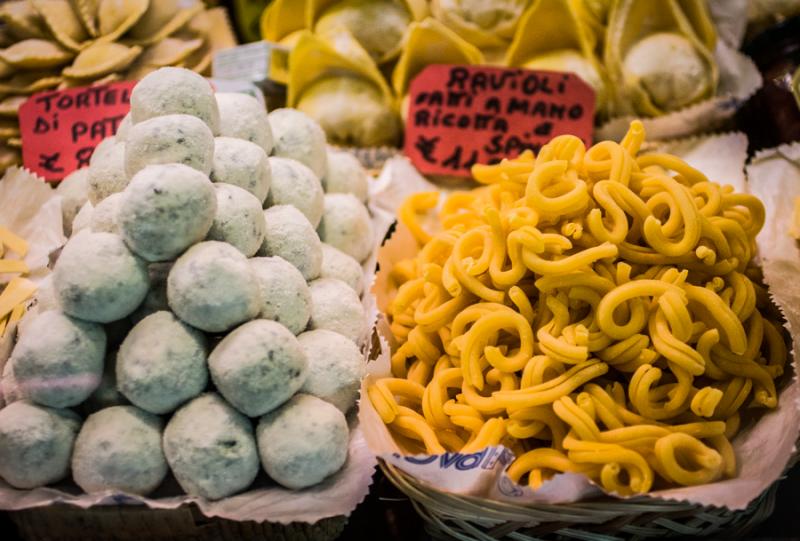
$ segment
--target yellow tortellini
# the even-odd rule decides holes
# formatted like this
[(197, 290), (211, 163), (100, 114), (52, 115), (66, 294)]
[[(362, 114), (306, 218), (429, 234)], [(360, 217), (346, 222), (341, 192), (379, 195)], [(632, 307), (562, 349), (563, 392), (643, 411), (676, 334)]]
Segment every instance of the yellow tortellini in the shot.
[(645, 136), (641, 122), (634, 121), (622, 142), (602, 141), (587, 149), (576, 136), (557, 136), (536, 155), (529, 151), (495, 165), (475, 165), (472, 174), (481, 187), (452, 193), (441, 201), (439, 192), (414, 194), (400, 207), (399, 218), (419, 244), (419, 253), (389, 269), (390, 300), (385, 309), (396, 346), (391, 357), (392, 376), (378, 380), (367, 389), (370, 400), (402, 449), (409, 453), (475, 452), (489, 445), (504, 444), (517, 455), (507, 472), (511, 479), (537, 488), (558, 472), (582, 473), (611, 493), (630, 495), (670, 486), (703, 484), (736, 475), (736, 460), (730, 441), (741, 425), (744, 409), (776, 408), (778, 397), (775, 381), (782, 375), (787, 356), (782, 327), (754, 266), (755, 238), (765, 221), (764, 207), (757, 198), (712, 181), (674, 155), (640, 152)]

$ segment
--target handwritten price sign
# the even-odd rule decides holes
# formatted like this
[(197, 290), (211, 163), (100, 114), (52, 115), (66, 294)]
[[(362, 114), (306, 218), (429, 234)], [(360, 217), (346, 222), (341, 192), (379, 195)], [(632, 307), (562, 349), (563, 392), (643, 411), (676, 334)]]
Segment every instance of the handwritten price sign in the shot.
[(404, 152), (422, 173), (438, 175), (470, 176), (470, 167), (476, 163), (497, 163), (503, 158), (516, 156), (526, 149), (539, 150), (542, 145), (557, 135), (568, 134), (576, 135), (588, 145), (591, 141), (595, 103), (594, 91), (577, 76), (567, 73), (481, 66), (432, 65), (425, 68), (411, 83), (405, 138)]
[(105, 85), (36, 93), (20, 107), (19, 118), (23, 144), (23, 160), (25, 167), (40, 175), (49, 181), (57, 181), (74, 171), (87, 165), (95, 147), (105, 138), (115, 134), (118, 127), (130, 107), (130, 95), (135, 82), (129, 81)]

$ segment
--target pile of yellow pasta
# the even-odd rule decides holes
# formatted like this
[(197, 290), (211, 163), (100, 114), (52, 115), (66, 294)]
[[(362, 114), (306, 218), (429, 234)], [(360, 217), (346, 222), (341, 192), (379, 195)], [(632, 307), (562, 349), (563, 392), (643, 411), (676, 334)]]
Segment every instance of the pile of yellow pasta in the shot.
[[(33, 295), (37, 288), (33, 282), (21, 276), (29, 272), (27, 265), (21, 258), (26, 256), (28, 251), (28, 243), (5, 227), (0, 226), (0, 275), (7, 274), (13, 276), (4, 288), (0, 281), (0, 339), (4, 336), (7, 329), (20, 320), (25, 311), (27, 302)], [(15, 253), (17, 258), (4, 257), (7, 251)]]
[(702, 484), (737, 474), (731, 439), (739, 429), (742, 408), (776, 408), (778, 398), (774, 380), (782, 375), (787, 354), (783, 334), (752, 260), (756, 250), (755, 238), (764, 221), (764, 207), (757, 198), (713, 182), (675, 156), (655, 153), (638, 155), (645, 136), (642, 124), (636, 120), (621, 143), (602, 141), (587, 149), (576, 136), (557, 136), (535, 156), (530, 152), (493, 166), (474, 166), (474, 178), (486, 186), (449, 195), (437, 213), (441, 231), (430, 234), (420, 218), (438, 205), (438, 192), (414, 194), (403, 203), (399, 216), (420, 244), (419, 254), (391, 268), (390, 279), (398, 289), (387, 311), (397, 345), (391, 359), (393, 377), (379, 380), (368, 389), (369, 398), (401, 447), (408, 453), (476, 452), (489, 445), (505, 444), (517, 454), (508, 475), (535, 488), (558, 472), (582, 472), (608, 491), (628, 495), (668, 486)]

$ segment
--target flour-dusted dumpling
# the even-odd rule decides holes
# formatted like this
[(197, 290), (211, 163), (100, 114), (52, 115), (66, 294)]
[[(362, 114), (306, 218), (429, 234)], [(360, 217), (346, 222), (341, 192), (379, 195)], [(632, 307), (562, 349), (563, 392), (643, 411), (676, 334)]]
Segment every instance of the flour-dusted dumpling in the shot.
[(326, 329), (339, 333), (355, 342), (361, 338), (365, 331), (365, 316), (363, 307), (358, 297), (350, 286), (341, 280), (330, 278), (320, 278), (309, 283), (311, 295), (311, 318), (309, 324), (309, 329)]
[(206, 362), (207, 342), (203, 334), (180, 321), (171, 312), (159, 311), (143, 319), (135, 325), (122, 343), (117, 354), (116, 369), (117, 385), (121, 393), (135, 405), (151, 413), (164, 414), (173, 411), (185, 402), (198, 395), (206, 388), (208, 377)]
[(157, 164), (182, 164), (193, 168), (208, 176), (212, 168), (214, 152), (214, 137), (208, 127), (196, 117), (180, 114), (175, 114), (153, 118), (134, 125), (131, 129), (125, 147), (125, 169), (128, 176), (132, 177), (147, 166)]
[(121, 235), (121, 230), (117, 218), (121, 202), (123, 198), (123, 193), (115, 193), (110, 195), (101, 201), (95, 206), (91, 216), (90, 227), (91, 231), (96, 233), (103, 232)]
[(273, 148), (273, 136), (265, 108), (255, 97), (241, 93), (215, 93), (220, 116), (220, 135), (241, 139), (257, 144), (268, 156)]
[(75, 171), (66, 177), (61, 181), (56, 189), (56, 193), (61, 196), (62, 200), (61, 204), (62, 212), (62, 223), (65, 236), (69, 237), (71, 234), (74, 220), (79, 211), (88, 200), (88, 193), (89, 187), (88, 183), (89, 169), (85, 167)]
[(266, 153), (258, 146), (250, 142), (230, 137), (217, 137), (215, 141), (213, 165), (210, 177), (213, 182), (232, 184), (241, 187), (256, 196), (260, 203), (264, 202), (270, 189), (272, 175), (269, 160)]
[(291, 264), (280, 257), (258, 257), (248, 260), (258, 281), (260, 290), (260, 308), (259, 317), (275, 321), (285, 325), (293, 334), (298, 334), (305, 329), (310, 317), (310, 292), (306, 282), (300, 271)]
[(313, 395), (334, 405), (344, 413), (354, 406), (358, 397), (361, 379), (365, 371), (364, 358), (359, 349), (352, 341), (335, 332), (324, 329), (316, 329), (298, 335), (298, 339), (308, 358), (308, 375), (300, 392)]
[(322, 178), (325, 173), (327, 158), (326, 142), (325, 133), (319, 125), (307, 115), (295, 109), (281, 108), (269, 113), (268, 117), (274, 140), (273, 156), (295, 159), (308, 166), (318, 178)]
[(174, 259), (190, 246), (205, 238), (213, 222), (216, 209), (216, 197), (213, 185), (205, 175), (187, 166), (178, 164), (149, 166), (135, 175), (126, 189), (119, 211), (118, 220), (125, 240), (132, 250), (146, 260), (152, 262)]
[(321, 278), (336, 278), (346, 283), (360, 296), (364, 286), (364, 272), (360, 264), (352, 257), (338, 249), (326, 243), (322, 243), (322, 263), (320, 275)]
[(234, 247), (226, 243), (215, 241), (205, 241), (192, 247), (176, 261), (169, 274), (167, 284), (167, 293), (169, 305), (175, 314), (187, 323), (199, 329), (209, 332), (223, 332), (255, 317), (259, 310), (259, 286), (245, 256)]
[(264, 216), (260, 201), (254, 195), (242, 188), (229, 184), (219, 183), (214, 184), (217, 201), (217, 207), (215, 216), (212, 226), (207, 235), (207, 239), (220, 241), (229, 243), (248, 257), (253, 256), (262, 245), (266, 228)]
[[(95, 152), (92, 156), (88, 170), (89, 199), (95, 206), (111, 194), (122, 192), (127, 185), (130, 178), (125, 167), (126, 143), (117, 141), (111, 146)], [(112, 140), (112, 138), (103, 141)]]
[(52, 272), (40, 280), (38, 289), (36, 291), (36, 309), (41, 313), (50, 310), (59, 310), (61, 309), (58, 304), (58, 297), (55, 286), (53, 284), (53, 274)]
[(169, 310), (167, 295), (167, 278), (173, 264), (172, 262), (158, 262), (148, 264), (148, 272), (150, 284), (150, 288), (143, 302), (131, 316), (133, 323), (137, 323), (149, 315), (162, 310)]
[(75, 236), (80, 231), (89, 227), (91, 223), (91, 219), (94, 208), (91, 202), (87, 201), (79, 210), (72, 223), (72, 227), (71, 236)]
[(35, 297), (36, 301), (36, 307), (39, 313), (50, 310), (60, 309), (59, 303), (53, 282), (53, 275), (51, 272), (39, 282)]
[(306, 217), (296, 207), (289, 205), (279, 205), (271, 207), (264, 211), (266, 226), (264, 242), (258, 253), (267, 256), (279, 256), (295, 266), (307, 281), (319, 276), (322, 259), (321, 243), (314, 229)]
[(93, 151), (89, 161), (89, 167), (98, 160), (105, 159), (107, 155), (120, 139), (115, 136), (110, 136), (100, 141)]
[(367, 173), (357, 158), (349, 152), (329, 148), (327, 155), (327, 166), (326, 173), (322, 180), (323, 187), (326, 193), (350, 193), (363, 202), (367, 201), (369, 183)]
[(277, 157), (269, 158), (272, 174), (272, 181), (270, 191), (266, 201), (267, 208), (274, 205), (292, 205), (304, 214), (313, 227), (318, 226), (323, 210), (323, 201), (324, 193), (318, 177), (305, 165), (292, 159)]
[(296, 395), (279, 409), (261, 417), (256, 431), (259, 453), (264, 468), (271, 478), (287, 488), (300, 489), (317, 484), (340, 469), (347, 459), (349, 434), (348, 427), (344, 414), (334, 406), (316, 397), (302, 393)]
[(357, 198), (350, 194), (325, 194), (324, 213), (317, 229), (320, 239), (351, 256), (359, 262), (363, 262), (370, 254), (374, 246), (374, 236), (370, 217), (366, 208)]
[(214, 348), (209, 357), (209, 368), (213, 382), (225, 399), (244, 414), (253, 417), (269, 412), (287, 400), (300, 389), (306, 379), (307, 363), (306, 355), (295, 337), (285, 326), (270, 320), (259, 319), (244, 324), (230, 333)]
[(150, 73), (140, 80), (133, 90), (131, 96), (131, 115), (134, 125), (151, 118), (165, 115), (182, 114), (195, 116), (204, 122), (214, 134), (219, 133), (220, 119), (217, 103), (210, 83), (201, 76), (187, 69), (170, 67), (165, 67)]
[(0, 379), (0, 394), (1, 402), (7, 405), (18, 401), (28, 399), (23, 389), (17, 383), (13, 368), (14, 363), (12, 356), (4, 365)]
[(26, 401), (18, 401), (0, 410), (0, 477), (14, 487), (21, 489), (29, 489), (57, 482), (65, 478), (68, 474), (74, 441), (80, 427), (80, 419), (73, 411), (62, 409), (54, 409), (36, 405)]
[(82, 231), (70, 239), (62, 251), (54, 268), (54, 286), (61, 307), (65, 313), (84, 320), (105, 323), (118, 320), (131, 314), (143, 301), (149, 287), (146, 264), (130, 251), (121, 237), (110, 233), (97, 233)]
[(132, 406), (113, 406), (88, 416), (75, 441), (72, 460), (73, 479), (86, 493), (94, 493), (108, 490), (140, 495), (147, 495), (159, 486), (169, 470), (162, 450), (161, 439), (163, 424), (159, 417)]
[(120, 122), (117, 128), (115, 135), (117, 141), (125, 141), (128, 135), (129, 131), (133, 124), (132, 116), (129, 111), (123, 118)]
[(259, 470), (259, 460), (252, 425), (249, 419), (234, 409), (215, 393), (208, 393), (196, 398), (177, 411), (167, 425), (164, 432), (163, 445), (166, 458), (173, 473), (181, 486), (187, 494), (213, 500), (228, 497), (249, 487), (255, 479)]
[(60, 312), (52, 310), (41, 313), (28, 323), (21, 335), (11, 355), (14, 378), (24, 396), (39, 404), (56, 408), (76, 406), (89, 397), (99, 384), (102, 375), (106, 346), (106, 335), (101, 325), (73, 318)]

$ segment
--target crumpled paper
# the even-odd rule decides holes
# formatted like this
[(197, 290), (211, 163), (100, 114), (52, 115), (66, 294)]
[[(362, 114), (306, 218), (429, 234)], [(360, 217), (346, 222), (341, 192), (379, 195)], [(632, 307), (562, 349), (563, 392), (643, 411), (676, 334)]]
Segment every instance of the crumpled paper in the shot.
[[(722, 40), (718, 40), (714, 56), (719, 68), (719, 82), (716, 96), (698, 103), (659, 117), (641, 119), (650, 140), (661, 140), (683, 138), (699, 133), (706, 133), (720, 126), (723, 121), (732, 117), (738, 108), (761, 87), (763, 81), (759, 71), (753, 62), (746, 56), (736, 50)], [(613, 139), (618, 141), (626, 132), (630, 122), (637, 117), (631, 116), (620, 116), (612, 119), (595, 130), (595, 140)]]
[[(314, 523), (325, 518), (350, 514), (367, 495), (377, 463), (376, 458), (367, 444), (356, 416), (351, 414), (348, 459), (343, 469), (318, 485), (297, 491), (278, 486), (260, 476), (253, 487), (246, 492), (217, 501), (211, 501), (186, 495), (169, 479), (150, 497), (146, 497), (110, 492), (87, 495), (71, 482), (52, 487), (44, 487), (31, 490), (18, 490), (0, 480), (0, 510), (19, 510), (59, 503), (65, 503), (85, 508), (101, 505), (145, 505), (153, 509), (172, 509), (191, 503), (195, 503), (206, 516), (241, 521), (267, 522), (286, 524), (293, 522)], [(366, 362), (371, 350), (371, 331), (378, 312), (374, 298), (370, 291), (375, 275), (377, 256), (376, 251), (363, 263), (365, 291), (362, 300), (368, 329), (360, 341)], [(393, 222), (393, 216), (370, 201), (368, 205), (372, 216), (373, 233), (377, 246)], [(0, 342), (0, 371), (10, 355), (13, 343), (13, 332)], [(60, 198), (57, 198), (58, 227), (61, 231)], [(373, 192), (378, 183), (370, 179), (370, 188)], [(3, 180), (0, 184), (0, 203), (2, 199)], [(22, 209), (21, 215), (33, 214)], [(0, 218), (4, 207), (0, 204)]]
[(748, 0), (708, 0), (708, 5), (711, 16), (716, 27), (718, 38), (722, 40), (729, 46), (735, 49), (739, 49), (743, 41), (746, 30), (748, 19)]
[[(27, 170), (12, 166), (0, 180), (0, 225), (25, 239), (29, 246), (29, 251), (24, 259), (30, 271), (28, 277), (36, 282), (41, 281), (49, 272), (47, 268), (50, 254), (54, 252), (66, 242), (63, 232), (62, 221), (61, 198), (50, 185), (41, 178)], [(8, 282), (13, 275), (0, 275), (0, 284)], [(13, 258), (17, 255), (9, 252), (4, 257)]]
[[(779, 234), (786, 235), (791, 214), (770, 203), (771, 199), (791, 204), (792, 197), (785, 197), (787, 185), (792, 185), (792, 193), (800, 195), (800, 168), (784, 163), (780, 166), (762, 157), (762, 162), (748, 168), (749, 183), (745, 174), (747, 138), (739, 132), (663, 144), (654, 149), (678, 154), (715, 181), (733, 185), (738, 192), (750, 189), (767, 203), (766, 233), (758, 238), (767, 283), (774, 299), (787, 317), (787, 328), (793, 336), (792, 365), (795, 375), (798, 371), (798, 335), (792, 329), (800, 329), (800, 285), (796, 284), (800, 271), (800, 251), (785, 252), (784, 259), (775, 259), (770, 239)], [(441, 455), (404, 456), (368, 399), (361, 401), (359, 414), (366, 439), (373, 450), (380, 458), (434, 487), (445, 491), (522, 504), (569, 503), (601, 495), (603, 491), (583, 476), (576, 474), (557, 475), (537, 491), (513, 483), (504, 472), (514, 455), (504, 447), (492, 447), (473, 454), (448, 453)], [(697, 505), (723, 507), (733, 510), (742, 510), (781, 476), (794, 452), (800, 432), (800, 383), (794, 375), (780, 391), (778, 409), (765, 413), (755, 425), (743, 430), (732, 442), (739, 463), (739, 474), (735, 478), (697, 487), (682, 487), (656, 491), (638, 498), (681, 501)], [(385, 178), (374, 204), (390, 210), (395, 209), (410, 193), (440, 189), (421, 177), (405, 158), (395, 158), (386, 164), (394, 174)], [(395, 262), (412, 256), (418, 249), (408, 230), (400, 225), (379, 254), (380, 271), (376, 278), (375, 292), (379, 308), (386, 309), (388, 288), (385, 273)], [(390, 375), (390, 344), (393, 340), (385, 316), (380, 316), (377, 327), (382, 336), (382, 353), (370, 366), (370, 374), (362, 386), (362, 397), (370, 384), (378, 378)], [(790, 149), (794, 158), (800, 158), (800, 145)]]

